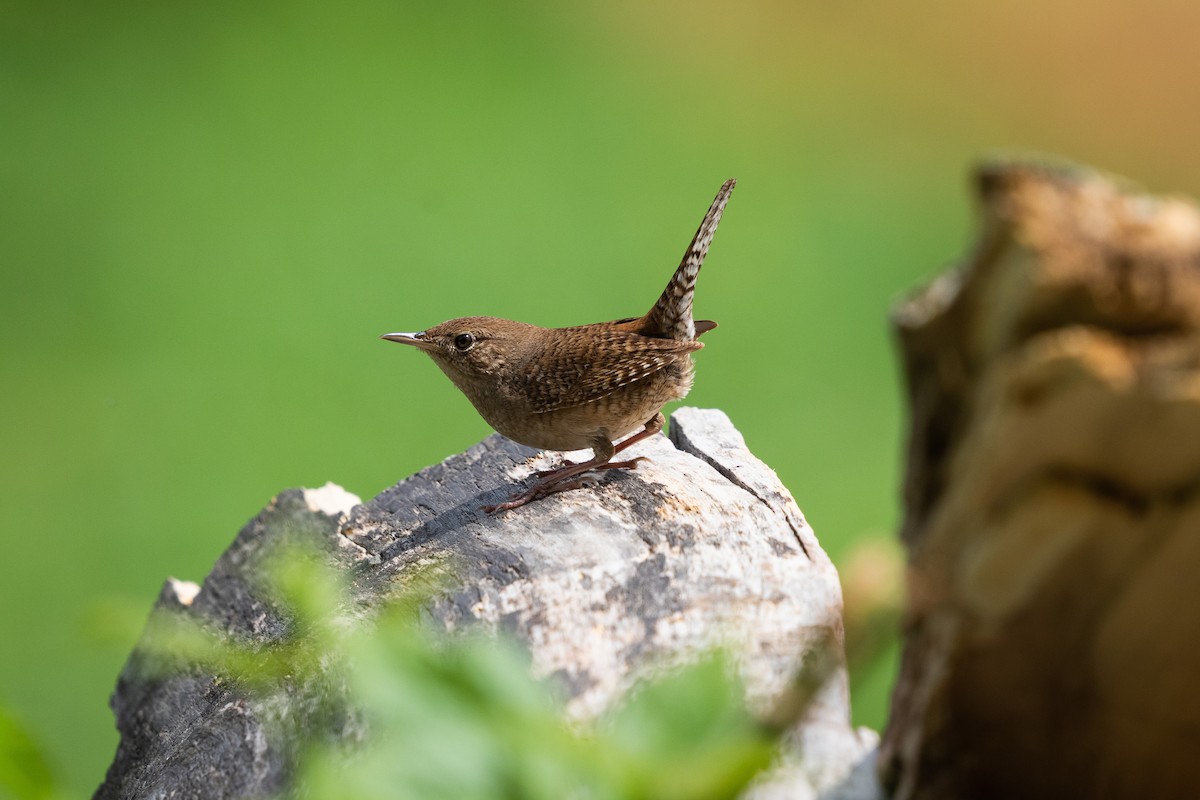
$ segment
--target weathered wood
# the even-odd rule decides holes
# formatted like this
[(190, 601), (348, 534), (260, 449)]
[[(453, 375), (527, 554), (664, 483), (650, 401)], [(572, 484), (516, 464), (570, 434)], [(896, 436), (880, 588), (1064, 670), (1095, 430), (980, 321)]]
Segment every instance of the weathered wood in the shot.
[(980, 171), (983, 229), (976, 249), (961, 268), (938, 279), (896, 312), (912, 413), (903, 537), (910, 547), (910, 604), (903, 663), (880, 756), (882, 774), (898, 798), (1200, 797), (1200, 607), (1194, 576), (1200, 562), (1200, 214), (1188, 200), (1147, 198), (1092, 172), (1001, 163)]
[[(256, 579), (267, 556), (287, 540), (306, 536), (324, 542), (350, 575), (364, 616), (426, 563), (450, 557), (455, 567), (445, 591), (429, 605), (430, 616), (449, 629), (474, 626), (506, 630), (529, 646), (533, 672), (562, 686), (572, 716), (588, 720), (613, 705), (647, 671), (688, 660), (715, 645), (727, 645), (737, 655), (753, 708), (768, 713), (787, 692), (809, 647), (834, 641), (840, 665), (841, 597), (837, 574), (789, 494), (772, 471), (747, 450), (740, 435), (721, 412), (682, 408), (671, 419), (671, 439), (660, 435), (634, 448), (652, 459), (633, 472), (607, 473), (594, 488), (560, 494), (493, 518), (479, 509), (512, 493), (514, 483), (555, 464), (560, 456), (542, 455), (497, 436), (406, 479), (365, 505), (333, 488), (285, 492), (243, 530), (193, 599), (169, 583), (155, 613), (191, 613), (258, 643), (282, 638), (286, 625), (256, 588)], [(208, 675), (188, 675), (148, 684), (127, 667), (113, 700), (122, 742), (99, 798), (161, 796), (256, 797), (288, 785), (296, 745), (262, 722), (298, 699), (284, 694), (267, 702), (240, 697)], [(845, 668), (839, 668), (818, 694), (803, 721), (792, 729), (791, 747), (772, 779), (755, 789), (757, 798), (805, 798), (838, 781), (873, 741), (871, 734), (850, 729)]]

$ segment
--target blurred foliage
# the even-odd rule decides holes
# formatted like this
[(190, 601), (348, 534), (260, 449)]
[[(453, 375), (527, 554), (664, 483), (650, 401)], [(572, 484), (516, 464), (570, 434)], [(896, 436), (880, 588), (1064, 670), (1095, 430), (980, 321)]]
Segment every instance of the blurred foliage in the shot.
[[(266, 648), (215, 635), (187, 613), (162, 611), (153, 615), (135, 662), (145, 680), (201, 669), (274, 709), (286, 704), (288, 731), (302, 736), (297, 797), (450, 800), (593, 798), (597, 799), (712, 800), (735, 797), (774, 756), (774, 738), (743, 709), (743, 692), (731, 664), (717, 654), (697, 664), (669, 672), (635, 689), (624, 704), (596, 723), (571, 727), (551, 688), (530, 678), (528, 655), (513, 642), (470, 633), (449, 635), (420, 624), (423, 591), (408, 591), (369, 623), (342, 618), (340, 610), (352, 607), (318, 557), (292, 553), (269, 570), (279, 594), (271, 605), (289, 611), (289, 637)], [(352, 730), (350, 738), (328, 732)]]
[[(0, 566), (0, 696), (47, 744), (74, 794), (92, 790), (117, 742), (106, 698), (133, 638), (104, 649), (86, 646), (80, 618), (92, 604), (148, 606), (166, 575), (200, 579), (243, 521), (282, 488), (336, 481), (365, 497), (489, 433), (434, 366), (375, 337), (477, 312), (561, 326), (641, 313), (657, 296), (721, 180), (740, 180), (700, 281), (696, 313), (722, 323), (700, 355), (691, 404), (722, 407), (790, 488), (838, 564), (858, 539), (889, 536), (896, 520), (903, 418), (885, 315), (895, 297), (960, 254), (971, 238), (964, 174), (981, 151), (1010, 146), (1050, 151), (1127, 174), (1159, 190), (1200, 193), (1200, 163), (1183, 158), (1200, 134), (1196, 84), (1200, 6), (1171, 0), (1023, 0), (1002, 4), (837, 2), (464, 2), (440, 5), (373, 0), (334, 5), (310, 0), (186, 3), (5, 0), (0, 36), (0, 464), (7, 550)], [(854, 675), (857, 721), (882, 724), (891, 667)]]
[(25, 800), (51, 800), (62, 796), (49, 756), (26, 727), (14, 717), (8, 709), (0, 705), (0, 798), (9, 797)]
[(852, 682), (852, 689), (872, 679), (890, 681), (892, 676), (891, 670), (898, 655), (896, 632), (901, 628), (904, 596), (905, 561), (899, 542), (891, 539), (871, 538), (856, 543), (845, 556), (839, 568), (844, 600), (844, 649), (850, 674), (858, 679)]

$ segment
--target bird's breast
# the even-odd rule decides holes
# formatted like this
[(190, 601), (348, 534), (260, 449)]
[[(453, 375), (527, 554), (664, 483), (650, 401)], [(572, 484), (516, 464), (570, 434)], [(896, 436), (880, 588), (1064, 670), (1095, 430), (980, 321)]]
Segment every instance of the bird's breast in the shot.
[(498, 386), (477, 382), (465, 381), (458, 384), (478, 412), (493, 429), (516, 442), (541, 449), (564, 451), (591, 448), (598, 437), (614, 441), (642, 428), (666, 403), (684, 397), (692, 385), (692, 362), (686, 358), (643, 379), (618, 387), (611, 393), (589, 402), (538, 413), (519, 397), (504, 393)]

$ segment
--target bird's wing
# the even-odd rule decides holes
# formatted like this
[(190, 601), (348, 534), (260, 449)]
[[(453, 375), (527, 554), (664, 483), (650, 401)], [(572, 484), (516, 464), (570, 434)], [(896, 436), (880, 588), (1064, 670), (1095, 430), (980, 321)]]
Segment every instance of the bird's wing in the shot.
[(589, 403), (608, 395), (621, 387), (642, 379), (680, 360), (684, 356), (703, 347), (701, 342), (653, 338), (598, 325), (563, 330), (530, 360), (522, 374), (516, 378), (519, 395), (529, 399), (536, 414)]

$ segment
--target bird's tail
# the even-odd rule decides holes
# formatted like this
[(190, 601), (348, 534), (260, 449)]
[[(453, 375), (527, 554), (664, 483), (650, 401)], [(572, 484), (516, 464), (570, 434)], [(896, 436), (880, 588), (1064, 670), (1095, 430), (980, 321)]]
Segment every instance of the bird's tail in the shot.
[(729, 179), (724, 183), (702, 221), (678, 268), (655, 305), (643, 319), (643, 329), (664, 338), (683, 340), (693, 340), (698, 334), (717, 326), (711, 322), (694, 323), (692, 310), (694, 291), (697, 277), (727, 202), (736, 183), (736, 179)]

